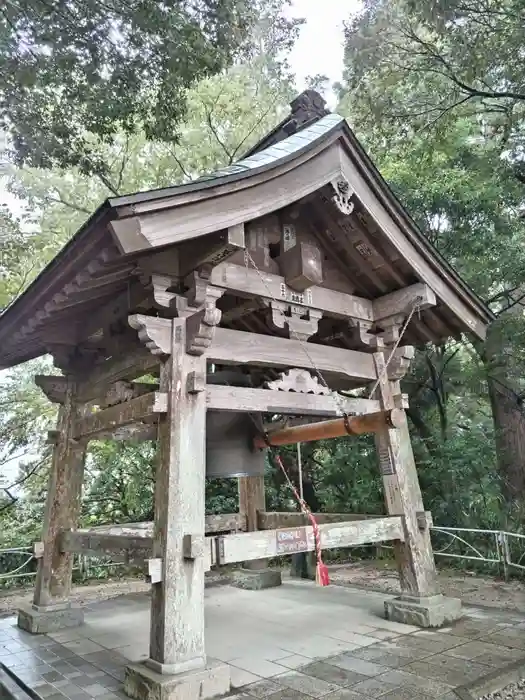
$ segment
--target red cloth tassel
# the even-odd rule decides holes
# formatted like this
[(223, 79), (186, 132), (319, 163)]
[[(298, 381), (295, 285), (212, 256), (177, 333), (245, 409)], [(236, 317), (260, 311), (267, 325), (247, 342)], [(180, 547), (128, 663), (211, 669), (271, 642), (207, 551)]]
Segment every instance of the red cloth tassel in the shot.
[(317, 563), (316, 570), (316, 583), (321, 586), (328, 586), (330, 582), (329, 579), (329, 574), (327, 566), (321, 561)]

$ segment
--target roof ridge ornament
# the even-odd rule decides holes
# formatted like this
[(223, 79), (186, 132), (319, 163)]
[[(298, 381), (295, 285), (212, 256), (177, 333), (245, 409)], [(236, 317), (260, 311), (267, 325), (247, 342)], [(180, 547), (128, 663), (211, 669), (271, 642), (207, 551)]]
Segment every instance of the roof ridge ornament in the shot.
[(355, 206), (351, 199), (355, 192), (346, 178), (342, 173), (338, 177), (333, 179), (330, 183), (335, 193), (332, 197), (332, 200), (340, 211), (345, 215), (350, 215), (353, 211)]
[(306, 89), (294, 98), (290, 103), (291, 112), (290, 116), (296, 127), (311, 121), (320, 119), (330, 113), (326, 106), (326, 101), (318, 91), (311, 89)]

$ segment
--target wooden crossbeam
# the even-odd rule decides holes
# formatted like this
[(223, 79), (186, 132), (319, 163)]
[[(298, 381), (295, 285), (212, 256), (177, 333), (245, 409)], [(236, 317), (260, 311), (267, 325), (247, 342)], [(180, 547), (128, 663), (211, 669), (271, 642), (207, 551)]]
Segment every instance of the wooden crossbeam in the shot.
[[(231, 263), (225, 262), (216, 266), (211, 272), (210, 282), (216, 286), (243, 295), (282, 300), (318, 309), (338, 318), (350, 318), (373, 321), (373, 310), (372, 301), (359, 297), (318, 286), (311, 287), (306, 294), (299, 294), (288, 288), (284, 277), (264, 271), (262, 276), (257, 270)], [(283, 298), (283, 288), (286, 292)]]
[(221, 263), (236, 252), (245, 248), (245, 235), (244, 224), (240, 223), (223, 231), (204, 238), (199, 238), (182, 243), (179, 250), (179, 275), (184, 278), (190, 272), (207, 264), (212, 268)]
[(359, 380), (373, 380), (377, 377), (371, 356), (367, 353), (311, 343), (307, 343), (307, 352), (302, 341), (240, 331), (235, 331), (218, 327), (215, 331), (215, 335), (211, 346), (206, 353), (207, 359), (214, 362), (233, 365), (242, 364), (266, 367), (296, 367), (310, 369), (315, 365), (319, 371), (347, 378)]
[[(301, 527), (309, 524), (308, 518), (302, 512), (273, 512), (259, 511), (257, 514), (257, 530), (269, 530), (285, 528)], [(314, 513), (317, 524), (324, 524), (346, 522), (358, 521), (377, 518), (377, 515), (342, 513)]]
[(67, 387), (67, 378), (62, 376), (35, 375), (34, 379), (35, 383), (43, 392), (50, 401), (56, 403), (64, 403), (66, 397)]
[(109, 434), (119, 428), (136, 423), (167, 411), (167, 394), (159, 392), (150, 392), (129, 401), (124, 402), (96, 412), (77, 420), (74, 429), (74, 435), (75, 439), (84, 438), (92, 438), (101, 434)]
[(436, 305), (436, 296), (429, 286), (423, 283), (418, 283), (378, 298), (373, 301), (373, 316), (375, 322), (379, 322), (384, 319), (399, 314), (407, 313), (417, 302), (417, 307), (422, 310)]
[[(315, 550), (313, 530), (310, 526), (226, 535), (217, 537), (217, 563), (221, 565), (258, 559), (266, 559), (288, 554)], [(359, 521), (319, 525), (322, 549), (355, 546), (394, 540), (404, 540), (403, 521), (401, 515), (392, 517), (372, 518)]]
[[(145, 522), (118, 524), (109, 524), (76, 530), (74, 534), (83, 535), (106, 535), (144, 539), (153, 537), (154, 529), (154, 524), (151, 520)], [(227, 514), (213, 514), (205, 516), (205, 533), (208, 534), (224, 532), (246, 531), (246, 516), (240, 513), (229, 513)]]
[(226, 411), (248, 411), (279, 414), (306, 415), (308, 414), (331, 417), (338, 416), (338, 404), (344, 407), (349, 416), (353, 413), (361, 414), (377, 412), (379, 408), (379, 401), (356, 398), (342, 398), (337, 403), (332, 395), (319, 395), (264, 389), (215, 385), (206, 385), (207, 409)]
[[(228, 365), (250, 365), (262, 367), (293, 367), (311, 370), (315, 366), (319, 371), (331, 375), (358, 381), (374, 380), (377, 376), (372, 355), (362, 352), (307, 342), (307, 349), (302, 341), (216, 327), (211, 346), (205, 350), (207, 361)], [(131, 315), (128, 320), (131, 326), (139, 330), (139, 337), (155, 355), (170, 354), (172, 350), (171, 339), (171, 320), (141, 315)]]
[[(62, 552), (77, 553), (93, 557), (108, 556), (114, 560), (129, 563), (142, 564), (153, 556), (153, 537), (141, 536), (97, 534), (89, 531), (68, 531), (61, 534), (60, 541), (60, 548)], [(215, 561), (214, 537), (206, 537), (204, 552), (204, 569), (209, 570)]]
[(159, 358), (153, 355), (145, 347), (139, 347), (122, 356), (117, 356), (95, 366), (88, 376), (79, 379), (78, 396), (78, 401), (88, 401), (105, 395), (108, 385), (120, 380), (131, 380), (158, 368)]
[(357, 296), (323, 287), (313, 286), (304, 294), (299, 294), (288, 288), (284, 277), (265, 271), (263, 276), (256, 270), (232, 263), (222, 262), (211, 270), (210, 282), (216, 286), (242, 295), (287, 301), (321, 310), (330, 316), (372, 322), (398, 314), (406, 313), (417, 299), (419, 308), (424, 309), (436, 305), (436, 299), (432, 290), (425, 283), (418, 283), (378, 298), (373, 301)]
[(98, 557), (103, 556), (111, 556), (113, 559), (130, 563), (140, 563), (151, 557), (153, 553), (153, 537), (122, 535), (96, 534), (88, 531), (70, 531), (62, 533), (60, 546), (62, 552), (69, 552)]

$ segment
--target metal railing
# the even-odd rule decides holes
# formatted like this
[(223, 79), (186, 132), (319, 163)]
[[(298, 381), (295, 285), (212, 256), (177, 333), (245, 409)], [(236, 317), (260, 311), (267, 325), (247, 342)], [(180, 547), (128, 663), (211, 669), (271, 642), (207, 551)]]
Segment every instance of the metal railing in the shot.
[[(0, 560), (4, 558), (4, 555), (14, 555), (15, 563), (15, 568), (5, 573), (0, 573), (0, 582), (11, 579), (28, 577), (36, 575), (36, 571), (24, 571), (35, 559), (31, 548), (19, 547), (12, 548), (0, 549)], [(26, 559), (21, 564), (16, 562), (17, 557), (19, 559)]]
[[(504, 575), (507, 580), (511, 569), (525, 571), (525, 566), (521, 563), (525, 557), (525, 535), (501, 530), (488, 530), (472, 528), (460, 528), (432, 526), (431, 532), (448, 536), (451, 540), (441, 549), (433, 548), (434, 556), (454, 558), (465, 560), (482, 562), (500, 566), (503, 570)], [(475, 544), (468, 539), (475, 539)], [(455, 547), (457, 551), (450, 551)]]
[[(0, 572), (0, 590), (6, 582), (16, 579), (29, 579), (36, 576), (37, 560), (31, 547), (13, 547), (11, 548), (0, 548), (0, 570), (5, 567), (9, 570)], [(97, 569), (106, 569), (114, 567), (124, 566), (126, 562), (114, 562), (108, 557), (93, 558), (82, 555), (74, 555), (73, 571), (80, 572), (85, 579), (89, 579), (93, 571)]]

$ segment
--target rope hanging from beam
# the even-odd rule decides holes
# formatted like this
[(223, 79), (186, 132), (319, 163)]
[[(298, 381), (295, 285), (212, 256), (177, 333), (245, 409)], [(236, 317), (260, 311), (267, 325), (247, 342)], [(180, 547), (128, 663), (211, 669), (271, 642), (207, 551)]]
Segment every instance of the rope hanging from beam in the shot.
[(301, 511), (308, 519), (312, 527), (315, 545), (316, 562), (316, 582), (318, 585), (325, 586), (329, 585), (329, 575), (327, 566), (323, 563), (321, 542), (318, 524), (310, 509), (300, 494), (291, 480), (285, 468), (280, 455), (273, 450), (271, 445), (268, 444), (270, 459), (279, 467), (283, 474), (287, 483), (298, 503)]
[[(342, 402), (342, 398), (338, 393), (331, 390), (322, 373), (316, 365), (303, 339), (299, 338), (302, 348), (319, 380), (329, 391), (336, 405), (336, 412), (342, 416), (339, 420), (329, 421), (276, 431), (273, 435), (262, 434), (254, 440), (254, 447), (268, 448), (270, 458), (281, 470), (304, 515), (308, 518), (312, 526), (315, 544), (316, 561), (316, 582), (322, 586), (329, 585), (328, 569), (322, 560), (322, 550), (318, 525), (311, 511), (302, 496), (302, 469), (301, 473), (301, 495), (297, 490), (286, 470), (279, 454), (273, 450), (273, 445), (297, 444), (300, 451), (300, 441), (324, 439), (379, 430), (383, 428), (396, 427), (401, 417), (396, 409), (362, 416), (349, 417)], [(387, 359), (382, 373), (378, 376), (369, 393), (369, 400), (373, 397), (380, 383), (387, 378), (388, 367), (414, 314), (418, 309), (422, 300), (418, 297), (411, 308)], [(254, 268), (272, 300), (277, 301), (269, 288), (265, 279), (246, 247), (244, 256), (246, 269)], [(373, 421), (366, 420), (371, 417)]]

